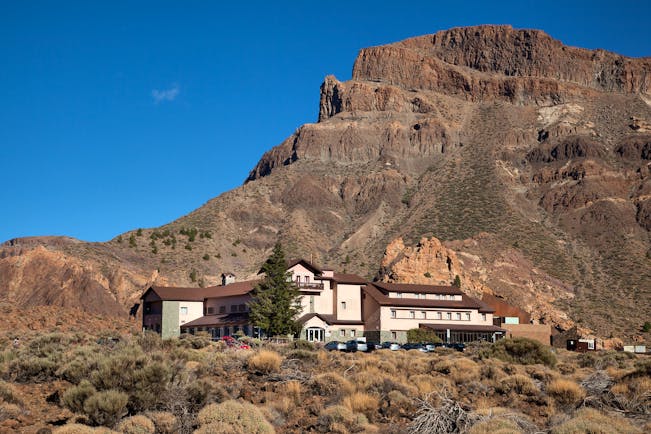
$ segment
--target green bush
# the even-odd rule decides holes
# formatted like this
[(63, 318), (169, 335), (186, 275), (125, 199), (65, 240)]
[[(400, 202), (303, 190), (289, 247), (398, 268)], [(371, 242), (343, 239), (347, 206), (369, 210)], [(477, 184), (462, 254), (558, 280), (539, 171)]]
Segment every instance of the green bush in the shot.
[(314, 344), (311, 342), (305, 340), (299, 339), (300, 340), (295, 340), (291, 342), (290, 347), (294, 349), (313, 351), (316, 349)]
[(407, 331), (407, 339), (409, 343), (432, 343), (441, 342), (441, 339), (437, 336), (435, 332), (431, 330), (423, 328), (415, 328)]
[(14, 381), (25, 383), (37, 383), (49, 381), (55, 378), (55, 373), (58, 366), (56, 362), (49, 358), (40, 358), (27, 355), (23, 355), (23, 356), (10, 362), (9, 367), (9, 374)]
[(87, 380), (82, 380), (79, 385), (68, 388), (63, 394), (61, 398), (61, 403), (70, 410), (75, 413), (82, 413), (84, 408), (84, 402), (91, 396), (97, 392), (94, 386)]
[(537, 341), (531, 339), (520, 337), (514, 338), (504, 338), (480, 351), (480, 357), (485, 358), (496, 358), (507, 362), (518, 363), (527, 365), (532, 364), (543, 364), (549, 366), (555, 366), (557, 361), (555, 355), (552, 353), (550, 348)]
[(129, 398), (126, 393), (114, 390), (108, 390), (106, 391), (98, 392), (88, 397), (84, 403), (83, 409), (84, 413), (92, 424), (110, 427), (114, 426), (123, 416), (127, 414), (127, 405)]

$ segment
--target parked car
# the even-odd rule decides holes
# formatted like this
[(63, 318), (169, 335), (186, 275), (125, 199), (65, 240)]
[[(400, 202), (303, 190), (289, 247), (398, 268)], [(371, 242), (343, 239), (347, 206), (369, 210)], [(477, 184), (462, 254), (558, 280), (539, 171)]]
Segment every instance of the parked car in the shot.
[(351, 340), (346, 342), (346, 351), (351, 352), (358, 352), (356, 351), (365, 352), (369, 352), (367, 343), (362, 341)]
[(401, 349), (401, 345), (395, 342), (386, 341), (381, 344), (381, 348), (386, 349), (390, 349), (388, 350), (395, 351)]
[(337, 341), (331, 341), (327, 343), (326, 343), (324, 347), (324, 349), (328, 350), (329, 351), (345, 351), (346, 349), (346, 343), (341, 342)]
[(429, 352), (433, 352), (437, 346), (435, 343), (424, 343), (425, 347), (428, 351)]
[(382, 349), (382, 345), (380, 343), (371, 341), (367, 341), (367, 345), (369, 349), (369, 351), (373, 351), (375, 350)]
[(424, 344), (418, 343), (407, 343), (402, 346), (402, 349), (407, 350), (417, 350), (423, 352), (428, 352), (428, 350), (425, 346)]

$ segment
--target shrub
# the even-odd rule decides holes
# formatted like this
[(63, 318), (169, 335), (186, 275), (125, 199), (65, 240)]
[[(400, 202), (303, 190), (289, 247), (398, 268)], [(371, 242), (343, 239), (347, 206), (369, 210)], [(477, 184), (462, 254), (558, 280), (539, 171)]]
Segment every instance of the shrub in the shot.
[(515, 375), (508, 376), (500, 380), (496, 387), (496, 390), (501, 393), (507, 394), (511, 392), (518, 394), (529, 395), (533, 395), (537, 393), (538, 389), (529, 377), (521, 374), (513, 374)]
[(508, 419), (498, 418), (492, 418), (475, 424), (468, 432), (468, 434), (518, 434), (523, 432), (514, 421)]
[(340, 405), (335, 405), (324, 409), (319, 416), (317, 422), (317, 431), (325, 433), (339, 433), (358, 432), (362, 426), (367, 425), (368, 421), (364, 415), (358, 414), (354, 414), (350, 408)]
[(282, 356), (274, 351), (262, 350), (250, 358), (249, 359), (247, 364), (249, 372), (257, 374), (267, 374), (279, 372), (282, 361)]
[(82, 424), (76, 423), (69, 423), (53, 430), (53, 434), (90, 434), (88, 433), (103, 434), (115, 433), (117, 432), (101, 428), (93, 428)]
[(311, 387), (315, 394), (323, 396), (330, 396), (336, 394), (351, 394), (354, 390), (354, 386), (346, 379), (337, 373), (333, 372), (328, 372), (315, 376), (312, 380)]
[(117, 421), (126, 414), (126, 409), (129, 398), (127, 394), (114, 390), (107, 390), (109, 391), (98, 392), (92, 395), (84, 401), (83, 409), (85, 414), (94, 425), (114, 426)]
[(16, 404), (21, 405), (22, 401), (19, 396), (14, 387), (10, 384), (0, 380), (0, 400), (12, 404)]
[(198, 414), (197, 419), (202, 427), (196, 433), (228, 432), (257, 434), (271, 433), (275, 432), (272, 426), (264, 417), (260, 410), (251, 403), (231, 400), (218, 404), (210, 404), (202, 409)]
[(95, 387), (87, 380), (82, 380), (79, 385), (68, 388), (63, 394), (61, 400), (62, 404), (73, 412), (78, 413), (83, 412), (84, 402), (91, 396), (96, 393)]
[(435, 332), (431, 330), (423, 328), (415, 328), (407, 331), (407, 338), (408, 342), (413, 343), (423, 343), (430, 342), (432, 343), (441, 342), (441, 339), (437, 336)]
[(178, 432), (178, 422), (176, 417), (173, 413), (157, 411), (155, 412), (150, 412), (146, 413), (147, 417), (155, 424), (156, 432), (163, 434), (172, 434)]
[(294, 340), (290, 345), (291, 348), (301, 350), (313, 351), (316, 349), (314, 344), (311, 342), (304, 340), (300, 339), (298, 340)]
[(480, 351), (480, 357), (497, 358), (504, 361), (528, 365), (540, 363), (549, 366), (555, 366), (557, 361), (555, 355), (551, 352), (550, 348), (537, 341), (531, 339), (520, 337), (514, 338), (504, 338)]
[(371, 418), (373, 414), (377, 412), (379, 405), (379, 401), (377, 397), (366, 393), (356, 392), (344, 398), (342, 404), (354, 413), (362, 413)]
[(456, 383), (461, 384), (479, 380), (480, 376), (480, 367), (473, 361), (466, 358), (448, 358), (434, 364), (433, 369), (441, 373), (449, 375), (450, 379)]
[(565, 422), (558, 426), (552, 428), (551, 434), (579, 434), (583, 433), (598, 434), (609, 434), (615, 432), (621, 434), (637, 434), (642, 432), (622, 418), (609, 417), (593, 409), (585, 408), (578, 411), (573, 418)]
[(116, 429), (120, 432), (124, 434), (154, 434), (156, 429), (154, 423), (150, 419), (145, 416), (141, 415), (136, 415), (124, 419), (117, 425)]
[(56, 362), (49, 358), (45, 357), (36, 357), (26, 354), (14, 360), (9, 365), (9, 372), (15, 381), (25, 383), (37, 383), (49, 381), (55, 378), (55, 373), (58, 366)]
[(556, 379), (547, 386), (547, 393), (555, 399), (560, 405), (575, 405), (585, 397), (585, 391), (576, 383), (570, 380), (562, 379)]

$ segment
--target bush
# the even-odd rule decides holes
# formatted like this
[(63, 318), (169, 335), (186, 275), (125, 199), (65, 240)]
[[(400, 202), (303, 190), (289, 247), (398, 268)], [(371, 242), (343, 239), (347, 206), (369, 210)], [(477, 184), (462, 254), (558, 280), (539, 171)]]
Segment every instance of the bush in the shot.
[(111, 427), (127, 413), (126, 409), (129, 398), (127, 394), (114, 390), (107, 390), (109, 391), (98, 392), (90, 396), (84, 403), (83, 409), (85, 414), (94, 425), (101, 425)]
[(290, 344), (290, 348), (301, 350), (313, 351), (316, 349), (314, 344), (311, 342), (304, 340), (298, 339), (300, 340), (295, 340)]
[(75, 413), (82, 413), (84, 408), (84, 401), (97, 392), (95, 388), (88, 380), (82, 380), (79, 385), (68, 388), (63, 394), (61, 399), (61, 403), (70, 410)]
[(368, 421), (364, 415), (360, 414), (354, 414), (350, 408), (340, 405), (334, 405), (323, 410), (319, 416), (317, 422), (317, 431), (324, 433), (339, 433), (358, 432), (362, 426), (367, 425)]
[(577, 412), (573, 418), (558, 426), (552, 428), (551, 434), (580, 434), (584, 433), (597, 434), (609, 434), (615, 432), (621, 434), (638, 434), (642, 432), (625, 420), (620, 418), (610, 417), (592, 409), (585, 408)]
[(0, 381), (0, 400), (11, 404), (15, 404), (22, 405), (22, 401), (18, 395), (17, 391), (15, 389), (12, 385), (3, 381)]
[(377, 411), (379, 406), (379, 401), (377, 397), (366, 393), (356, 392), (344, 398), (342, 404), (354, 413), (362, 413), (371, 418)]
[(102, 428), (93, 428), (82, 424), (76, 423), (69, 423), (53, 430), (53, 434), (90, 434), (88, 433), (102, 434), (117, 433), (113, 431)]
[(312, 380), (311, 387), (315, 394), (322, 396), (330, 396), (336, 394), (351, 394), (354, 390), (354, 386), (346, 379), (337, 373), (333, 372), (328, 372), (315, 376)]
[(116, 429), (120, 432), (124, 434), (154, 434), (156, 429), (154, 423), (150, 419), (145, 416), (141, 415), (136, 415), (124, 419), (117, 425)]
[(38, 383), (53, 380), (58, 366), (56, 362), (50, 358), (44, 357), (43, 358), (31, 356), (26, 354), (17, 359), (13, 360), (9, 365), (9, 373), (15, 381), (23, 383)]
[(504, 338), (480, 351), (480, 357), (487, 358), (497, 358), (504, 361), (528, 365), (531, 364), (543, 364), (549, 366), (555, 366), (557, 361), (555, 355), (551, 352), (550, 348), (537, 341), (531, 339), (520, 337), (514, 338)]
[(150, 412), (146, 413), (149, 419), (154, 423), (157, 433), (166, 434), (173, 434), (178, 432), (178, 422), (176, 417), (173, 413), (157, 411), (155, 412)]
[(501, 393), (506, 394), (513, 392), (522, 395), (533, 395), (537, 393), (538, 389), (529, 377), (521, 374), (513, 374), (515, 375), (508, 376), (500, 380), (496, 387), (496, 390)]
[(415, 328), (407, 331), (407, 338), (408, 342), (413, 343), (434, 343), (441, 342), (441, 339), (437, 336), (435, 332), (431, 330), (423, 328)]
[(195, 433), (211, 433), (215, 432), (230, 433), (247, 433), (254, 434), (275, 433), (274, 428), (264, 417), (260, 410), (251, 403), (231, 400), (218, 404), (210, 404), (202, 409), (198, 414), (197, 419), (202, 427)]
[(508, 419), (498, 418), (492, 418), (475, 424), (468, 432), (468, 434), (518, 434), (523, 432), (514, 421)]
[(260, 352), (248, 359), (248, 368), (249, 372), (257, 374), (267, 374), (279, 372), (282, 361), (282, 356), (274, 351), (262, 350)]
[(559, 379), (550, 383), (547, 387), (547, 393), (555, 399), (560, 405), (574, 406), (585, 397), (585, 391), (576, 383), (570, 380), (563, 379)]

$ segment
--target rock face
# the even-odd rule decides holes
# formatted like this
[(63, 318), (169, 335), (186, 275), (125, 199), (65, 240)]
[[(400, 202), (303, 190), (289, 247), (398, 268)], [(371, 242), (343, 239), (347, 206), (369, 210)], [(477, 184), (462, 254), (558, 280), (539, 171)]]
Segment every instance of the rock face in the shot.
[(601, 336), (634, 337), (651, 312), (651, 134), (651, 58), (632, 59), (609, 52), (568, 47), (537, 30), (517, 30), (507, 26), (482, 26), (449, 30), (360, 51), (350, 81), (342, 82), (329, 75), (322, 83), (318, 123), (304, 125), (282, 143), (265, 153), (241, 187), (218, 196), (196, 211), (160, 228), (129, 232), (103, 244), (82, 243), (68, 239), (14, 240), (0, 250), (0, 295), (24, 304), (49, 303), (110, 311), (131, 306), (146, 286), (154, 280), (180, 285), (215, 284), (221, 271), (233, 271), (242, 279), (255, 272), (277, 239), (284, 243), (290, 256), (303, 256), (321, 264), (371, 277), (418, 282), (428, 271), (432, 281), (449, 281), (459, 274), (470, 292), (489, 289), (528, 310), (533, 316), (566, 328), (574, 323)]

